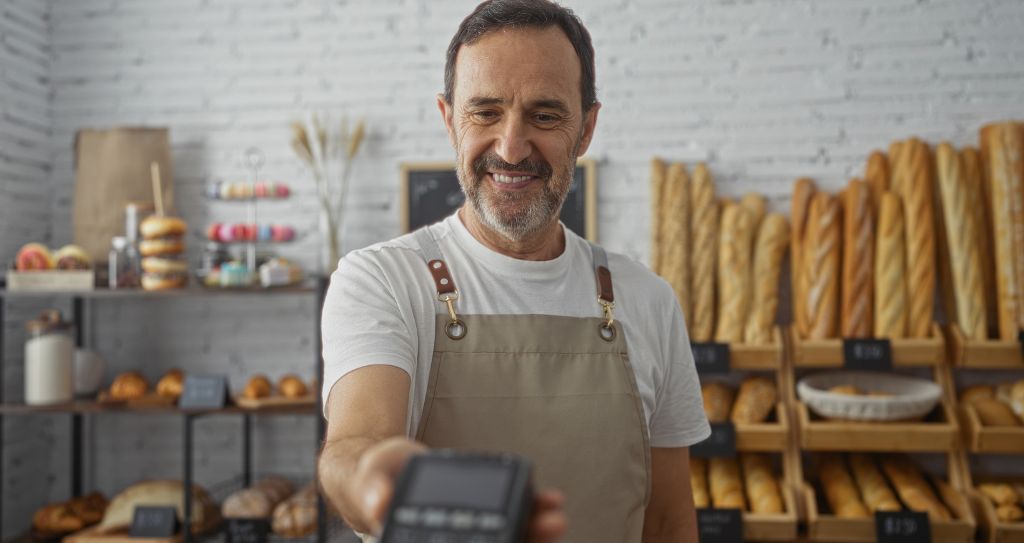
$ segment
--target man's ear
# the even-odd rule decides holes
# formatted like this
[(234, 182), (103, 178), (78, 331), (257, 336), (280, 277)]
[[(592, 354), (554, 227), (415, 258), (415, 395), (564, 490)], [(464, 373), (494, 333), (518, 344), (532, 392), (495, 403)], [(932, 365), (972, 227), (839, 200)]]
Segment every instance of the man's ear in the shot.
[(578, 152), (577, 157), (583, 156), (586, 152), (592, 140), (595, 131), (598, 114), (601, 106), (600, 102), (595, 102), (584, 117), (584, 121), (583, 132)]
[(451, 144), (453, 148), (457, 148), (453, 121), (454, 107), (445, 100), (443, 93), (439, 93), (437, 96), (437, 105), (440, 112)]

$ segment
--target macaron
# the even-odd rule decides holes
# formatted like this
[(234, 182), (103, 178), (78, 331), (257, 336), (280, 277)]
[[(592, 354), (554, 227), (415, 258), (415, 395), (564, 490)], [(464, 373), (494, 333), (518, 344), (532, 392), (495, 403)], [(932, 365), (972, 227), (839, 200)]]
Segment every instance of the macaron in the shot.
[(267, 197), (267, 188), (265, 182), (259, 182), (255, 184), (254, 193), (255, 197), (262, 198)]
[(257, 237), (259, 241), (270, 241), (272, 238), (272, 229), (270, 225), (264, 224), (260, 224), (258, 230)]
[(287, 185), (282, 183), (283, 184), (277, 184), (275, 192), (277, 198), (287, 198), (290, 194), (290, 190)]
[(218, 232), (218, 241), (223, 242), (230, 242), (235, 240), (233, 227), (229, 224), (225, 223), (220, 225)]
[(214, 223), (209, 225), (206, 231), (207, 237), (210, 241), (221, 241), (220, 237), (220, 232), (222, 225), (221, 223)]

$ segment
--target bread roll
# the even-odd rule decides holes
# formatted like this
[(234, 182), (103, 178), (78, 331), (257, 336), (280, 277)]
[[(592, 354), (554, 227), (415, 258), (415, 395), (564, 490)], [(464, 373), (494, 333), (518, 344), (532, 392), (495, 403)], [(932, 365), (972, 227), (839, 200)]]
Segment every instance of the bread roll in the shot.
[(868, 338), (872, 336), (873, 328), (873, 261), (875, 245), (875, 224), (870, 191), (867, 183), (858, 179), (850, 181), (843, 197), (843, 223), (844, 235), (842, 263), (842, 286), (841, 333), (844, 338)]
[(717, 342), (730, 343), (742, 343), (744, 326), (747, 317), (752, 296), (752, 279), (751, 250), (753, 243), (753, 220), (750, 213), (740, 205), (730, 205), (722, 211), (718, 260), (718, 283), (719, 299), (718, 316), (715, 337)]
[(270, 517), (275, 507), (290, 496), (295, 489), (289, 480), (277, 477), (268, 477), (243, 490), (231, 494), (224, 502), (221, 509), (223, 518), (263, 518)]
[(684, 315), (688, 319), (692, 309), (690, 303), (690, 258), (691, 252), (689, 227), (690, 205), (690, 181), (684, 165), (679, 162), (668, 167), (667, 182), (664, 198), (667, 204), (667, 215), (662, 218), (662, 234), (661, 267), (662, 277), (672, 286)]
[(765, 345), (773, 343), (772, 332), (775, 324), (779, 298), (779, 282), (782, 261), (789, 243), (790, 234), (788, 220), (781, 214), (771, 213), (761, 223), (754, 249), (753, 290), (753, 300), (749, 318), (744, 333), (744, 342), (750, 344)]
[(932, 169), (928, 145), (913, 138), (907, 142), (900, 158), (908, 164), (903, 172), (904, 177), (896, 191), (903, 202), (907, 253), (906, 267), (908, 290), (908, 336), (914, 338), (925, 338), (930, 337), (934, 319), (934, 294), (936, 282), (936, 237), (934, 229), (935, 221), (933, 195)]
[(713, 508), (732, 508), (746, 510), (746, 505), (740, 475), (739, 467), (735, 458), (723, 458), (717, 457), (709, 459), (709, 480)]
[(1011, 485), (1004, 483), (985, 483), (977, 485), (978, 491), (986, 497), (995, 505), (1008, 505), (1015, 504), (1021, 501), (1021, 497)]
[(852, 472), (861, 496), (869, 511), (873, 513), (877, 511), (901, 511), (901, 506), (895, 495), (889, 487), (884, 477), (872, 458), (862, 453), (850, 454), (849, 460)]
[(809, 325), (806, 307), (806, 293), (804, 289), (806, 284), (804, 275), (806, 271), (804, 255), (807, 239), (808, 220), (811, 201), (816, 192), (814, 182), (807, 178), (801, 178), (795, 181), (791, 203), (792, 230), (791, 245), (791, 280), (793, 299), (792, 303), (794, 310), (794, 323), (799, 337), (806, 337), (809, 332)]
[(802, 302), (805, 306), (809, 329), (806, 336), (810, 339), (836, 338), (838, 323), (841, 245), (841, 211), (837, 199), (826, 193), (817, 193), (812, 200), (808, 220), (804, 258), (803, 291), (806, 297)]
[(35, 531), (44, 534), (65, 534), (81, 530), (86, 526), (83, 520), (73, 512), (68, 504), (63, 502), (59, 503), (49, 504), (42, 507), (35, 512), (32, 519), (32, 526)]
[(280, 536), (290, 538), (300, 538), (310, 535), (315, 531), (317, 523), (317, 491), (313, 482), (304, 487), (287, 500), (277, 505), (273, 511), (272, 529), (274, 533)]
[(158, 382), (156, 387), (156, 391), (159, 396), (169, 398), (178, 399), (181, 395), (183, 391), (184, 377), (184, 373), (179, 368), (175, 368), (168, 371)]
[(898, 197), (891, 193), (884, 193), (881, 198), (875, 260), (875, 305), (874, 336), (881, 338), (904, 338), (907, 333), (907, 289), (905, 271), (905, 247), (904, 228), (901, 203)]
[(775, 406), (777, 399), (777, 390), (774, 382), (770, 379), (763, 377), (752, 377), (743, 381), (731, 413), (731, 420), (735, 423), (762, 423), (768, 418)]
[(750, 512), (757, 514), (780, 514), (784, 512), (783, 502), (778, 483), (774, 475), (770, 460), (765, 454), (745, 453), (740, 456), (745, 486), (750, 505)]
[(115, 378), (110, 387), (109, 393), (112, 399), (117, 400), (128, 400), (140, 398), (148, 392), (149, 386), (145, 378), (137, 371), (128, 371), (120, 374)]
[(1008, 403), (1013, 411), (1020, 417), (1024, 418), (1024, 379), (1020, 379), (1011, 384)]
[(713, 382), (701, 384), (704, 409), (709, 422), (726, 422), (729, 418), (734, 396), (733, 390), (724, 384)]
[(865, 171), (864, 178), (871, 192), (872, 204), (872, 208), (877, 211), (879, 208), (881, 195), (889, 190), (890, 186), (890, 180), (889, 163), (885, 153), (876, 149), (870, 154)]
[(758, 231), (767, 212), (767, 200), (763, 195), (752, 192), (748, 192), (739, 200), (739, 205), (745, 209), (750, 214), (754, 231)]
[(833, 454), (825, 454), (820, 458), (819, 467), (819, 478), (830, 508), (834, 515), (844, 518), (863, 518), (869, 516), (868, 510), (862, 502), (852, 478), (840, 456)]
[(964, 404), (971, 403), (980, 399), (995, 399), (995, 392), (993, 387), (988, 385), (976, 385), (967, 388), (961, 391), (959, 397), (959, 401)]
[(972, 402), (973, 407), (982, 423), (987, 426), (1019, 426), (1022, 424), (1015, 415), (1010, 406), (1000, 400), (980, 398)]
[(286, 374), (279, 379), (278, 386), (278, 390), (281, 395), (287, 398), (299, 398), (308, 394), (308, 389), (305, 383), (297, 376), (293, 374)]
[(665, 190), (667, 183), (667, 164), (658, 158), (652, 158), (651, 163), (650, 198), (651, 210), (651, 268), (653, 272), (661, 276), (662, 266), (662, 252), (663, 248), (662, 235), (664, 229), (662, 225), (665, 218), (662, 214), (663, 203), (665, 199)]
[(932, 521), (941, 520), (950, 520), (951, 516), (947, 508), (938, 499), (915, 464), (905, 457), (883, 457), (882, 462), (883, 469), (895, 488), (900, 498), (905, 505), (912, 510), (927, 513)]
[(708, 492), (707, 469), (707, 460), (703, 458), (696, 458), (691, 456), (689, 459), (691, 487), (693, 496), (694, 504), (696, 508), (705, 508), (710, 507), (710, 498)]
[(996, 515), (997, 519), (1003, 522), (1017, 522), (1024, 519), (1024, 511), (1020, 506), (1013, 504), (1015, 505), (1004, 505), (996, 507)]
[(714, 336), (715, 312), (715, 274), (717, 259), (718, 208), (716, 203), (714, 187), (710, 173), (702, 162), (695, 167), (691, 186), (691, 200), (690, 229), (692, 244), (691, 271), (691, 294), (692, 314), (687, 315), (691, 341), (696, 342), (710, 342)]
[(1016, 340), (1019, 329), (1024, 328), (1022, 317), (1024, 310), (1024, 208), (1024, 136), (1019, 125), (1007, 122), (987, 125), (981, 129), (982, 154), (988, 179), (994, 235), (994, 255), (997, 283), (997, 304), (999, 316), (999, 338), (1006, 340)]
[(257, 399), (267, 397), (271, 395), (273, 391), (273, 387), (268, 377), (262, 374), (257, 374), (249, 379), (243, 392), (243, 397), (250, 399)]

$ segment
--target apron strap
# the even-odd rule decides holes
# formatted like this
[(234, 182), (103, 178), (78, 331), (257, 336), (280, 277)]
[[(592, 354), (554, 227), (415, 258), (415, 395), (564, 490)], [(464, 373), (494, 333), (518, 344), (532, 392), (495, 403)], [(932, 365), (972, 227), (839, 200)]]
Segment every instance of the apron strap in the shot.
[(458, 340), (464, 338), (467, 330), (465, 323), (456, 314), (454, 303), (459, 297), (459, 292), (451, 276), (442, 254), (439, 246), (427, 227), (422, 227), (414, 233), (414, 238), (420, 246), (426, 260), (427, 266), (433, 278), (437, 292), (437, 300), (446, 305), (450, 319), (445, 328), (446, 333), (451, 339)]
[(599, 331), (601, 338), (609, 342), (614, 341), (616, 335), (613, 312), (614, 304), (614, 294), (611, 274), (608, 264), (606, 251), (594, 243), (588, 242), (591, 248), (593, 264), (595, 271), (598, 298), (598, 302), (602, 307), (604, 314), (605, 322), (600, 325)]

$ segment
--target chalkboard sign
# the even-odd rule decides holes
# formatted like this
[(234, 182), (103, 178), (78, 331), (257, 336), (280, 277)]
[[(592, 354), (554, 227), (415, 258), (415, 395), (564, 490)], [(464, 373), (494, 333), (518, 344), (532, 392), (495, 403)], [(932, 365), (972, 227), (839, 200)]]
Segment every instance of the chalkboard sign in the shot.
[(179, 402), (179, 407), (183, 409), (218, 409), (223, 407), (227, 404), (228, 393), (227, 378), (222, 375), (198, 375), (188, 374), (185, 378), (183, 392)]
[(707, 439), (692, 446), (689, 453), (694, 457), (699, 458), (730, 457), (736, 457), (736, 437), (734, 425), (730, 422), (724, 422), (720, 423), (711, 423), (711, 434)]
[(228, 543), (266, 543), (270, 527), (268, 520), (264, 518), (234, 518), (226, 520), (226, 530)]
[(174, 536), (178, 528), (176, 508), (172, 506), (145, 506), (141, 505), (135, 507), (131, 526), (129, 532), (130, 537), (149, 538), (165, 538)]
[(889, 512), (875, 511), (875, 520), (877, 543), (930, 543), (931, 539), (929, 518), (926, 513), (909, 511)]
[(893, 366), (891, 344), (888, 339), (843, 339), (844, 368), (850, 370), (875, 371), (891, 371)]
[(697, 509), (698, 533), (700, 543), (738, 543), (743, 542), (742, 512), (738, 509)]
[(729, 373), (730, 369), (730, 352), (729, 345), (725, 343), (703, 342), (691, 343), (691, 348), (693, 355), (696, 369), (699, 374), (722, 374)]
[[(444, 219), (450, 215), (464, 203), (465, 197), (458, 182), (454, 163), (402, 164), (401, 217), (403, 232), (409, 232)], [(561, 210), (561, 220), (570, 230), (591, 241), (596, 241), (596, 163), (592, 160), (579, 158), (574, 174), (574, 180)]]

